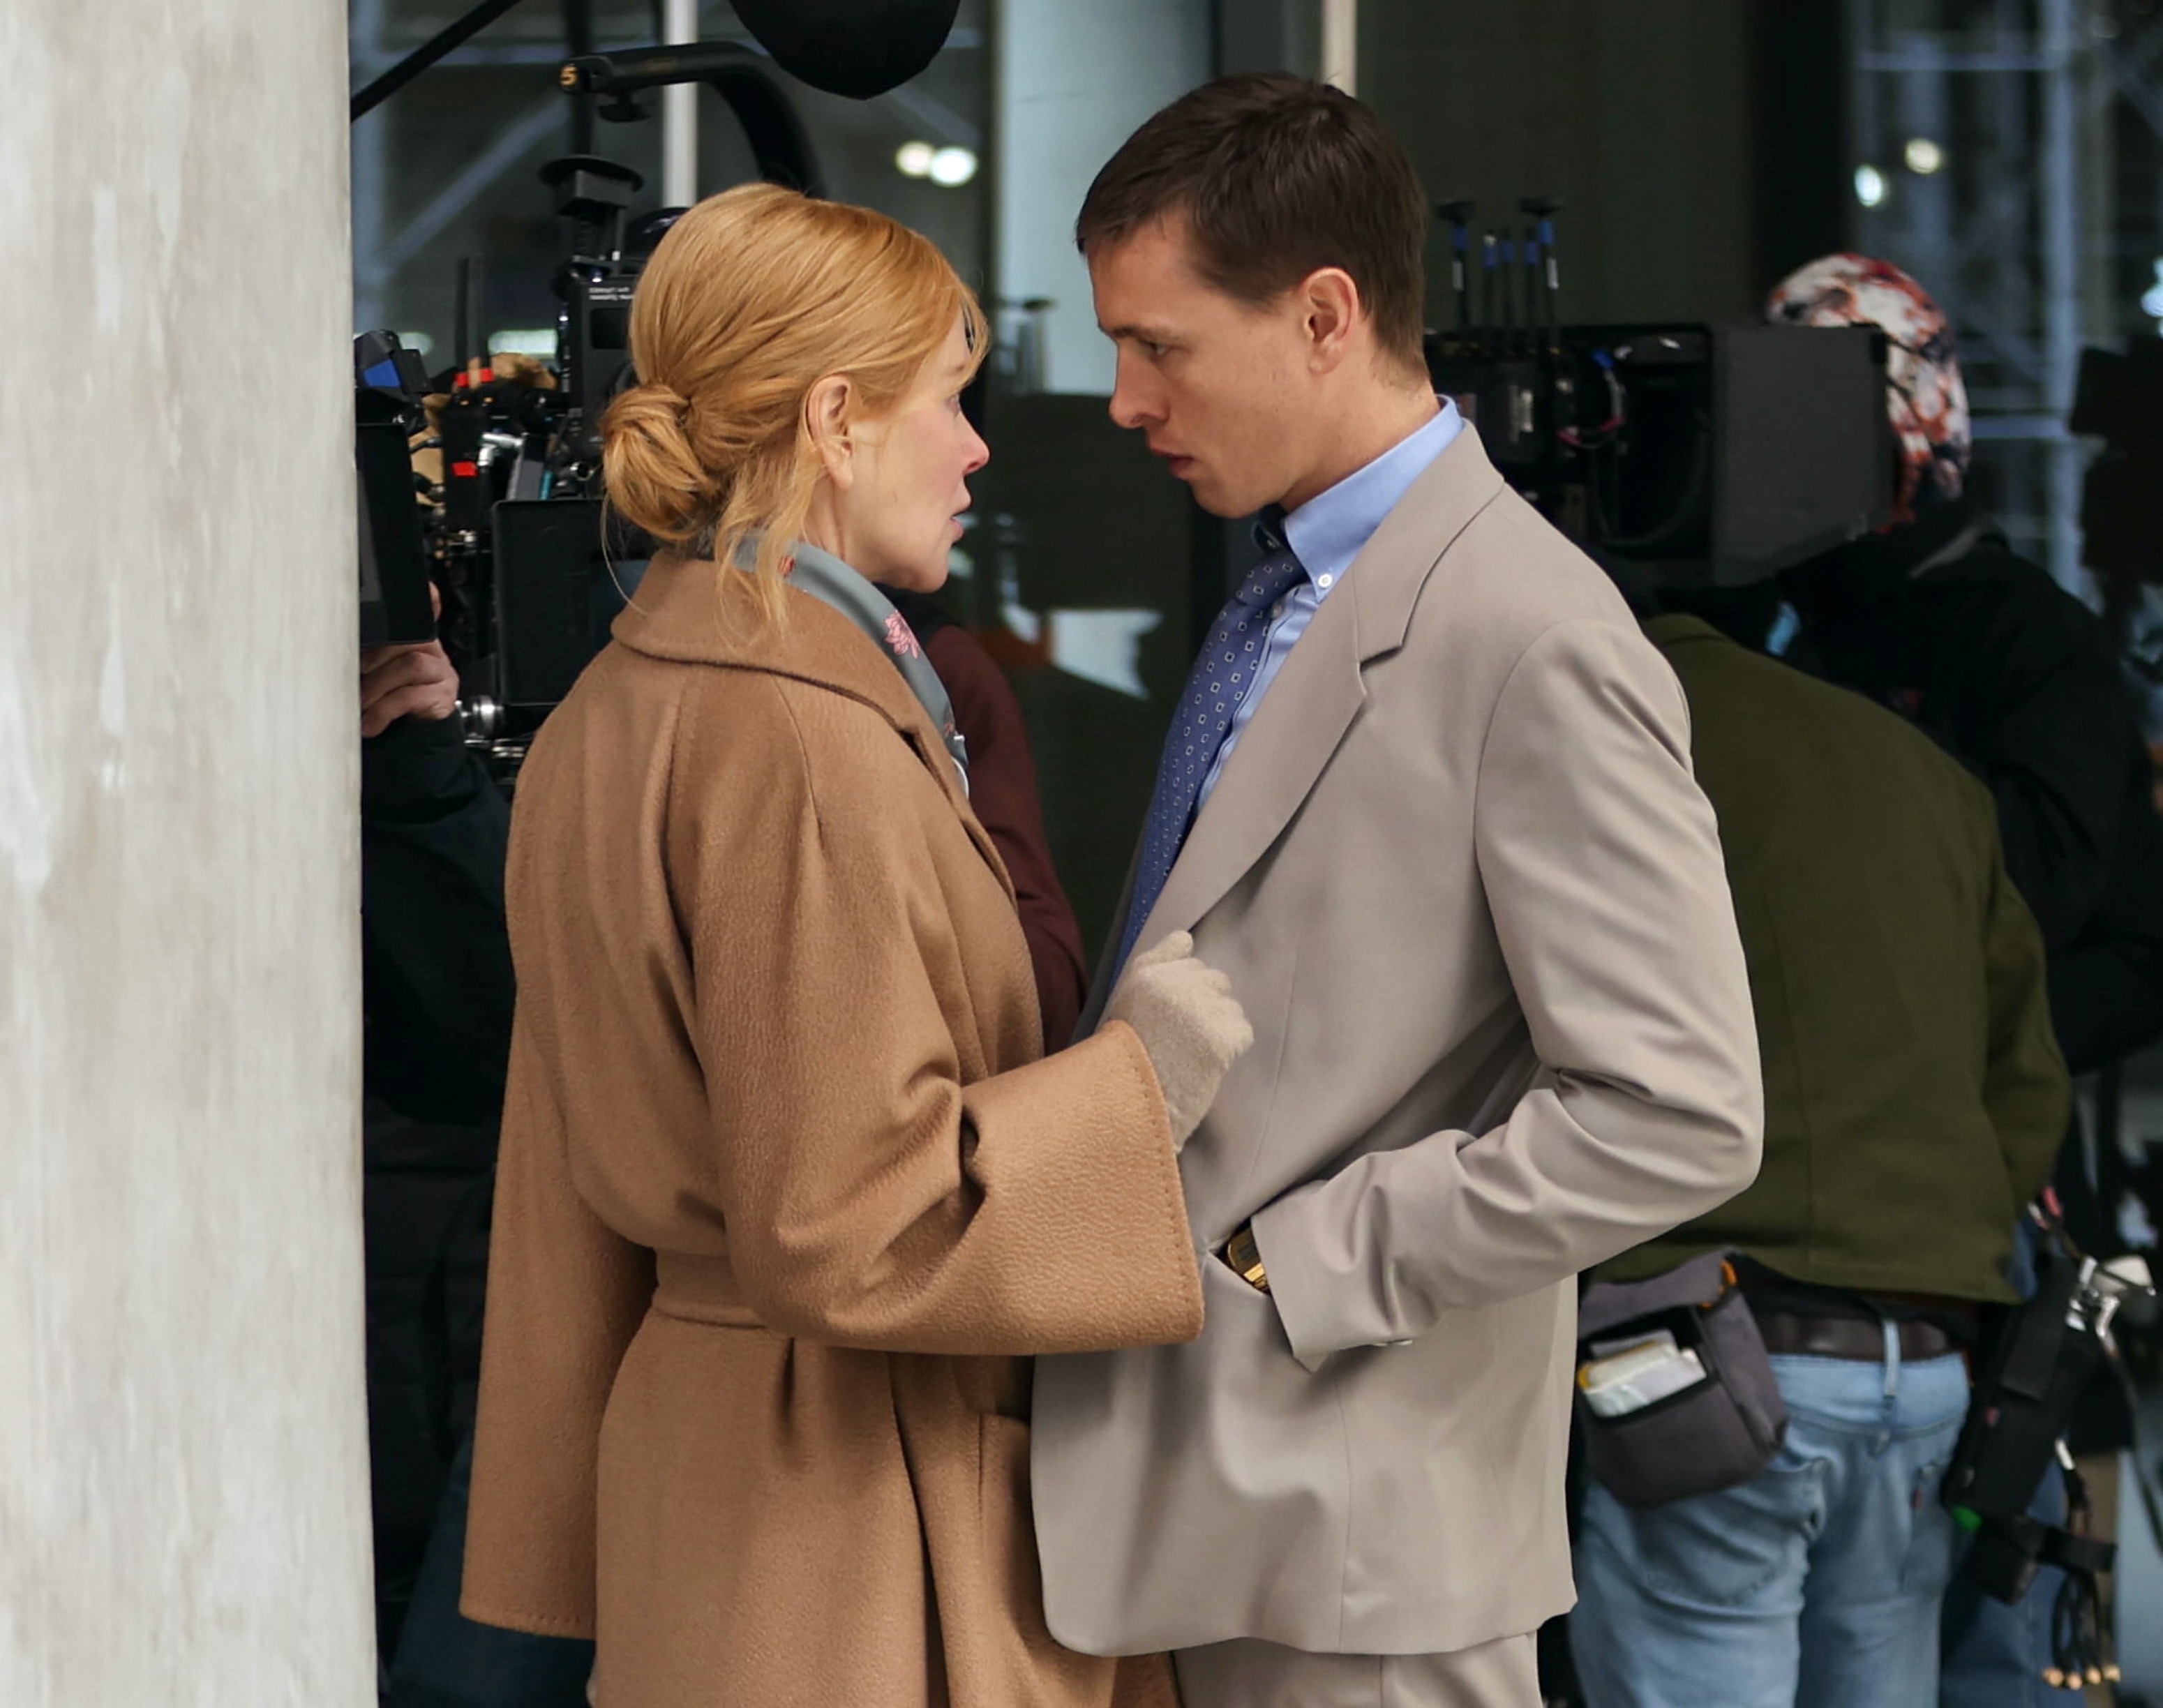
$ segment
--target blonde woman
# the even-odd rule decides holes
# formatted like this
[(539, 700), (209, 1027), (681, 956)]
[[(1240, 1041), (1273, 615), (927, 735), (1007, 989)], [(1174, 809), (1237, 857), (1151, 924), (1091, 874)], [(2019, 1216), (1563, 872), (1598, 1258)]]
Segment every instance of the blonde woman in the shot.
[(1202, 1299), (1176, 1156), (1251, 1033), (1224, 982), (1174, 939), (1127, 976), (1106, 1027), (1043, 1061), (1032, 969), (1005, 872), (966, 803), (965, 753), (909, 631), (870, 583), (935, 589), (985, 452), (957, 402), (985, 348), (977, 305), (932, 244), (877, 213), (752, 186), (704, 202), (668, 233), (642, 280), (631, 317), (638, 384), (602, 423), (611, 503), (677, 550), (656, 559), (607, 648), (542, 731), (521, 781), (511, 846), (509, 909), (520, 990), (499, 1181), (464, 1611), (482, 1622), (598, 1640), (594, 1695), (601, 1708), (1098, 1708), (1173, 1700), (1163, 1661), (1101, 1661), (1061, 1649), (1045, 1632), (1027, 1503), (1026, 1354), (1170, 1343), (1198, 1333)]

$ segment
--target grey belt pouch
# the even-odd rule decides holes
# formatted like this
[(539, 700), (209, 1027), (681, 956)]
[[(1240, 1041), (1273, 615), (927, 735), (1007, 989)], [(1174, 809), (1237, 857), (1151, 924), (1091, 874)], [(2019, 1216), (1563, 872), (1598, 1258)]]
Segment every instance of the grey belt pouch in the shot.
[(1643, 1282), (1593, 1284), (1580, 1300), (1577, 1407), (1592, 1475), (1628, 1507), (1647, 1507), (1739, 1485), (1757, 1475), (1775, 1457), (1784, 1435), (1788, 1415), (1760, 1333), (1726, 1254), (1715, 1251)]

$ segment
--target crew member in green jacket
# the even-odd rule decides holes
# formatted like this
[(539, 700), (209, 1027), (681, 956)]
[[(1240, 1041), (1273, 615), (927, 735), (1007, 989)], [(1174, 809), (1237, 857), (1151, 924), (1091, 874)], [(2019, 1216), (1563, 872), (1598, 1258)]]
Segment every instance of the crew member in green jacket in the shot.
[[(1716, 1211), (1613, 1260), (1602, 1277), (1637, 1280), (1710, 1250), (1735, 1250), (1791, 1417), (1784, 1447), (1768, 1469), (1742, 1487), (1634, 1512), (1594, 1486), (1580, 1527), (1573, 1641), (1590, 1708), (1698, 1703), (1711, 1679), (1726, 1708), (1908, 1708), (1936, 1700), (1939, 1608), (1960, 1538), (1936, 1492), (1969, 1402), (1966, 1361), (1980, 1304), (2015, 1301), (2005, 1275), (2015, 1220), (2046, 1179), (2068, 1116), (2069, 1082), (2050, 1024), (2041, 935), (2006, 873), (1991, 794), (1925, 736), (1891, 712), (1741, 644), (1694, 616), (1663, 615), (1647, 627), (1679, 676), (1692, 710), (1696, 776), (1717, 812), (1759, 1028), (1766, 1101), (1763, 1166), (1755, 1184)], [(1701, 602), (1736, 634), (1762, 637), (1778, 598), (1770, 587)]]

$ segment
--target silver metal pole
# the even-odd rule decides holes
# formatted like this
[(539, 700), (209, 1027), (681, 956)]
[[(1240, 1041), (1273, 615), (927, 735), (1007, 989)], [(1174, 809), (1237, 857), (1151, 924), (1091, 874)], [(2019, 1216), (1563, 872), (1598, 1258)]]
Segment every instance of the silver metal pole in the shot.
[[(2045, 410), (2061, 420), (2071, 406), (2082, 339), (2080, 276), (2081, 209), (2077, 56), (2081, 49), (2079, 0), (2040, 0), (2045, 59), (2041, 147), (2042, 316), (2046, 374)], [(2081, 592), (2079, 514), (2085, 456), (2079, 442), (2063, 435), (2050, 443), (2049, 570), (2069, 590)]]
[(1322, 72), (1324, 79), (1347, 94), (1357, 95), (1358, 0), (1322, 0)]
[[(667, 86), (662, 92), (662, 200), (665, 206), (689, 207), (698, 200), (698, 103), (700, 85), (691, 83)], [(663, 37), (670, 44), (694, 43), (699, 39), (699, 0), (664, 0)]]

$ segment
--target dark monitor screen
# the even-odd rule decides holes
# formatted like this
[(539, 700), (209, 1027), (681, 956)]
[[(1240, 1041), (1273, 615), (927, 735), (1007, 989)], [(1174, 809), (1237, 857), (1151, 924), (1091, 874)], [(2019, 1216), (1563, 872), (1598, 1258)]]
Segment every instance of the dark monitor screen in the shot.
[(1716, 448), (1712, 579), (1725, 584), (1753, 582), (1858, 537), (1891, 517), (1896, 454), (1885, 404), (1885, 335), (1874, 327), (1827, 328), (1747, 325), (1719, 330), (1715, 401)]
[(624, 556), (626, 540), (604, 541), (602, 506), (597, 499), (501, 501), (492, 511), (495, 605), (504, 701), (509, 707), (546, 709), (561, 701), (587, 664), (609, 642), (610, 624), (635, 590), (647, 565), (645, 558)]

